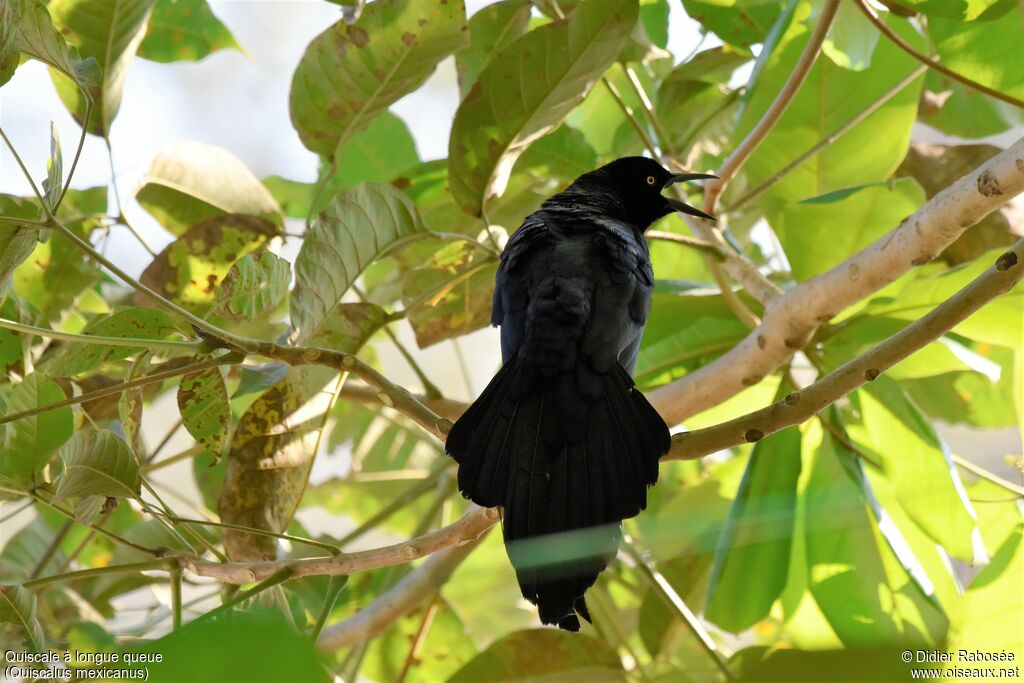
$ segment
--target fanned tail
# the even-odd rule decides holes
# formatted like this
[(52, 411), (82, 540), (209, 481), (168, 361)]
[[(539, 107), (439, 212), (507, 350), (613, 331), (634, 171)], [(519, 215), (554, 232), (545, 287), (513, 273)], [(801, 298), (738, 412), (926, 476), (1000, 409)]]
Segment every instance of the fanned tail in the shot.
[(646, 489), (657, 481), (659, 457), (669, 450), (670, 438), (665, 423), (634, 385), (628, 373), (618, 364), (599, 379), (598, 393), (585, 397), (573, 372), (535, 379), (514, 360), (503, 367), (480, 396), (450, 430), (445, 449), (459, 463), (458, 484), (464, 495), (481, 506), (504, 506), (504, 540), (524, 597), (538, 606), (542, 622), (573, 631), (579, 630), (579, 616), (590, 621), (583, 595), (616, 554), (621, 540), (621, 520), (634, 516), (646, 507)]

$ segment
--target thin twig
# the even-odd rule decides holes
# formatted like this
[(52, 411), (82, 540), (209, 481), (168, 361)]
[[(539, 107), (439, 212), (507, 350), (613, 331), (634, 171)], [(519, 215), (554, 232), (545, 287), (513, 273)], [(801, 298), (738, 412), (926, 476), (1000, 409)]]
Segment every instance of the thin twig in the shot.
[[(53, 209), (55, 213), (62, 203), (65, 196), (68, 191), (80, 157), (88, 131), (88, 127), (94, 107), (93, 99), (86, 94), (84, 118), (81, 125), (81, 135), (70, 167), (67, 174), (67, 178), (55, 204)], [(85, 94), (84, 90), (81, 91)]]
[(1024, 108), (1024, 101), (974, 81), (946, 67), (913, 47), (886, 25), (865, 0), (855, 0), (856, 5), (872, 24), (895, 45), (928, 67), (964, 85), (987, 95), (1020, 108)]

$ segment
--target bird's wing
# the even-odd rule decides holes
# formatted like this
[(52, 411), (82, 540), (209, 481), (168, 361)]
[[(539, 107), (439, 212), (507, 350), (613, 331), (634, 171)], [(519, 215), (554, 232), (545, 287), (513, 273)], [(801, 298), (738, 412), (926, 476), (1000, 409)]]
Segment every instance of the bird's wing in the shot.
[(530, 299), (529, 252), (534, 251), (539, 245), (550, 242), (551, 234), (540, 213), (535, 213), (527, 217), (520, 229), (512, 235), (501, 256), (501, 262), (497, 272), (492, 304), (492, 326), (501, 326), (501, 342), (503, 362), (509, 362), (521, 345), (526, 331), (526, 312)]
[(636, 361), (643, 330), (649, 310), (654, 280), (648, 249), (644, 238), (628, 224), (603, 217), (597, 221), (594, 243), (595, 255), (604, 267), (595, 269), (595, 275), (603, 280), (595, 287), (589, 324), (585, 332), (581, 352), (595, 370), (603, 374), (617, 361), (630, 373)]

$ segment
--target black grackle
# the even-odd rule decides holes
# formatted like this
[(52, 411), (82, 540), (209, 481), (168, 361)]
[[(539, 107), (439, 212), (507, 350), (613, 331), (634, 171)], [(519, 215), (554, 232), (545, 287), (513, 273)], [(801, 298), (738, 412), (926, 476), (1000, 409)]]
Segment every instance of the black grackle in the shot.
[(665, 422), (635, 387), (630, 375), (636, 361), (655, 281), (643, 232), (656, 220), (676, 210), (714, 220), (707, 214), (660, 193), (674, 182), (716, 177), (705, 174), (673, 174), (645, 157), (627, 157), (583, 175), (528, 216), (502, 252), (493, 299), (492, 324), (501, 327), (502, 368), (448, 434), (446, 450), (459, 463), (458, 484), (464, 495), (483, 507), (503, 506), (504, 541), (525, 599), (538, 605), (541, 621), (575, 632), (580, 628), (578, 616), (590, 621), (583, 595), (615, 555), (621, 540), (621, 522), (645, 509), (647, 488), (657, 481), (659, 459), (671, 446)]

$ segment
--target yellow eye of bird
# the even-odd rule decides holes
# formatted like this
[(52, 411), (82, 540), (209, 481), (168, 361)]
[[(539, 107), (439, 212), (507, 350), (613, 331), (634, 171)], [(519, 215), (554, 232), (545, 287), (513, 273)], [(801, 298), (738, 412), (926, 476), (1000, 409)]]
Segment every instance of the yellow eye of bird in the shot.
[(655, 177), (649, 175), (646, 179), (647, 184), (652, 186), (654, 185), (656, 181)]

